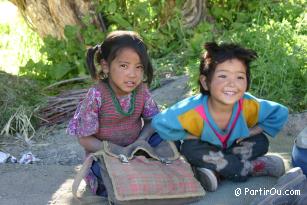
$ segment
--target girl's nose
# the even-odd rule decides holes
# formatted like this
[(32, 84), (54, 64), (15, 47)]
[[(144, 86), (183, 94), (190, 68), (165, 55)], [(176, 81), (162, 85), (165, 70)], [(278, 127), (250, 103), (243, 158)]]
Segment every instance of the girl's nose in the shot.
[(136, 75), (136, 69), (134, 68), (130, 68), (128, 74), (129, 77), (135, 77)]

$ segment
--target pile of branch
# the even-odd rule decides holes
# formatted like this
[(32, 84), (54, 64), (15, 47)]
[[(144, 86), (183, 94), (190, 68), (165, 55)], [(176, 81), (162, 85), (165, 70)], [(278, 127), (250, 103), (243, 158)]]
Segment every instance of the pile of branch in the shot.
[(46, 106), (42, 107), (38, 112), (38, 114), (41, 119), (42, 120), (40, 124), (43, 126), (45, 125), (49, 126), (62, 123), (67, 122), (68, 119), (72, 117), (79, 103), (85, 96), (88, 90), (89, 89), (80, 89), (78, 90), (72, 90), (66, 91), (57, 96), (55, 96), (49, 97), (48, 101)]
[[(75, 90), (67, 90), (56, 96), (52, 96), (48, 98), (47, 104), (41, 107), (38, 111), (38, 116), (41, 120), (40, 126), (49, 126), (57, 124), (65, 123), (73, 116), (78, 104), (84, 99), (89, 89), (77, 89)], [(90, 77), (85, 77), (81, 78), (75, 78), (62, 81), (52, 84), (44, 89), (49, 89), (69, 83), (73, 83), (82, 81), (86, 81)], [(162, 86), (174, 81), (175, 78), (169, 77), (170, 78), (161, 79), (159, 85)]]
[[(72, 117), (80, 101), (85, 98), (86, 92), (87, 94), (88, 89), (77, 89), (73, 90), (68, 90), (63, 92), (56, 96), (52, 96), (47, 99), (47, 104), (41, 107), (38, 111), (38, 115), (41, 120), (40, 126), (45, 126), (43, 125), (50, 126), (56, 124), (60, 124), (66, 121)], [(88, 75), (87, 77), (82, 77), (69, 79), (57, 82), (45, 88), (46, 89), (50, 89), (67, 84), (75, 83), (79, 82), (83, 82), (89, 79)]]

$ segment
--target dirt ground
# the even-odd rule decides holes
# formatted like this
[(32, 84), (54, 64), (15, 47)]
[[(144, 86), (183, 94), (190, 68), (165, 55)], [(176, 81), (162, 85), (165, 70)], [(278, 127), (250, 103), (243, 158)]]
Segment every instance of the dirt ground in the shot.
[[(76, 173), (80, 168), (82, 163), (84, 152), (75, 139), (65, 134), (66, 124), (56, 126), (45, 136), (41, 137), (35, 141), (31, 147), (27, 146), (23, 143), (12, 138), (5, 142), (1, 142), (2, 146), (1, 150), (9, 153), (19, 159), (23, 153), (30, 151), (41, 160), (29, 165), (14, 164), (10, 163), (0, 164), (0, 205), (32, 205), (55, 204), (59, 205), (78, 204), (73, 198), (71, 194), (71, 186)], [(288, 123), (276, 139), (271, 140), (271, 151), (276, 152), (284, 156), (290, 167), (290, 155), (293, 144), (294, 137), (307, 125), (307, 112), (297, 114), (291, 114)], [(187, 76), (182, 76), (171, 79), (163, 86), (153, 91), (153, 95), (159, 105), (170, 105), (179, 100), (189, 95), (187, 86)], [(80, 191), (84, 191), (84, 182), (80, 187)]]

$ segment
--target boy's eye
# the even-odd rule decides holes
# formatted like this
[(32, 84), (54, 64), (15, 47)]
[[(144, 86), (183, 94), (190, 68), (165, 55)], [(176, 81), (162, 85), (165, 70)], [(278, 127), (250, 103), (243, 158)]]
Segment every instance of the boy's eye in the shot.
[(246, 78), (242, 76), (238, 76), (238, 79), (243, 80)]

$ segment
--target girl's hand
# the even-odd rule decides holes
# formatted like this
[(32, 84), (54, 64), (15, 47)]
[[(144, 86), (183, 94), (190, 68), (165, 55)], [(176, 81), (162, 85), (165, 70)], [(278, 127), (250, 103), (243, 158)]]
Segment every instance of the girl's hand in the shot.
[(139, 136), (139, 139), (144, 139), (142, 140), (148, 141), (148, 140), (155, 132), (155, 131), (151, 126), (151, 119), (150, 119), (145, 120), (144, 118), (144, 125)]
[(154, 134), (149, 138), (148, 143), (153, 147), (155, 147), (159, 145), (163, 140), (159, 135), (159, 134), (156, 133)]

